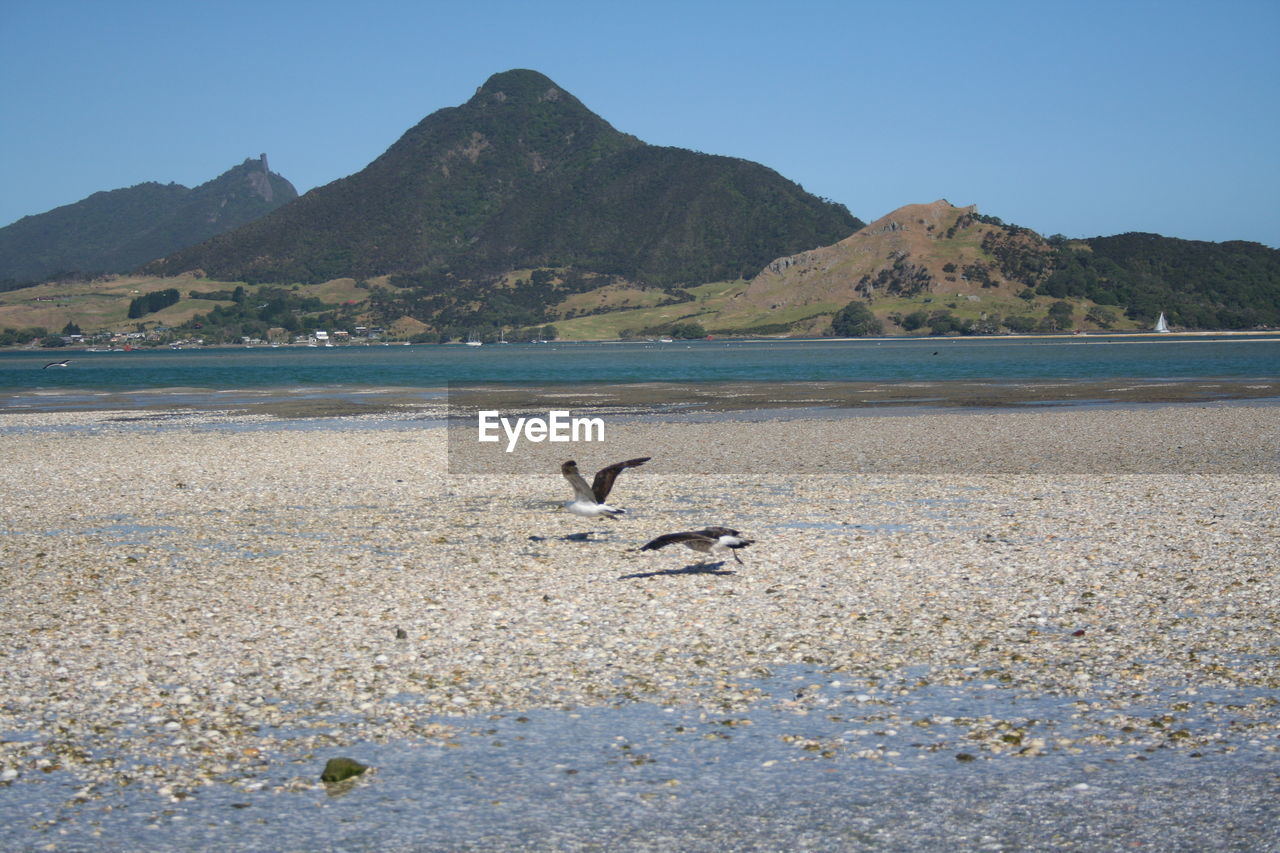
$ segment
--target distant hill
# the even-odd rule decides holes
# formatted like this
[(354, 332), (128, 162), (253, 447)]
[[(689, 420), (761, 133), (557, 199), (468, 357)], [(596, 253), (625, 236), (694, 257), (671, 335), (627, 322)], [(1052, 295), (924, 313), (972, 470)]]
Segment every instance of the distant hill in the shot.
[(198, 270), (213, 278), (258, 283), (320, 282), (340, 277), (363, 279), (395, 273), (398, 284), (437, 293), (520, 269), (573, 268), (578, 274), (618, 276), (651, 285), (670, 286), (751, 275), (777, 256), (835, 242), (863, 225), (841, 205), (819, 199), (761, 164), (647, 144), (614, 128), (541, 73), (517, 69), (492, 76), (465, 105), (434, 111), (360, 172), (317, 189), (264, 218), (148, 265), (147, 274), (172, 275)]
[(1065, 245), (1056, 260), (1054, 272), (1038, 287), (1041, 292), (1054, 297), (1087, 297), (1105, 305), (1124, 306), (1127, 315), (1148, 323), (1163, 311), (1172, 325), (1196, 329), (1236, 329), (1280, 326), (1280, 252), (1258, 243), (1243, 241), (1212, 242), (1184, 240), (1137, 232), (1105, 237), (1095, 237)]
[[(772, 308), (818, 304), (844, 304), (851, 300), (879, 297), (910, 297), (925, 293), (978, 295), (984, 290), (1022, 285), (1049, 269), (1051, 249), (1043, 239), (1029, 231), (1011, 234), (978, 214), (975, 206), (956, 207), (942, 199), (934, 203), (903, 206), (835, 244), (775, 259), (752, 280), (742, 300), (747, 306)], [(991, 255), (997, 245), (1005, 255), (1015, 251), (1019, 257), (1016, 273)]]
[[(1280, 325), (1280, 251), (1242, 241), (1215, 243), (1168, 238), (1152, 234), (1126, 234), (1077, 240), (1050, 238), (977, 212), (976, 207), (956, 207), (945, 201), (901, 207), (838, 243), (774, 260), (746, 286), (731, 308), (716, 316), (719, 323), (740, 326), (769, 315), (789, 318), (792, 323), (824, 317), (849, 301), (863, 301), (876, 310), (892, 331), (921, 329), (919, 318), (903, 324), (913, 310), (955, 318), (950, 328), (963, 332), (1050, 331), (1076, 327), (1107, 328), (1114, 324), (1148, 327), (1162, 311), (1173, 326), (1194, 329), (1237, 329)], [(1078, 313), (1046, 323), (1048, 305), (1060, 300), (1074, 300)], [(927, 316), (925, 324), (937, 318), (944, 327), (948, 318)]]
[(11, 285), (37, 282), (58, 274), (121, 273), (251, 221), (298, 197), (292, 183), (268, 170), (265, 155), (257, 159), (248, 159), (218, 177), (193, 189), (177, 184), (144, 183), (132, 187), (95, 193), (81, 201), (40, 214), (27, 216), (0, 230), (0, 281), (7, 280)]

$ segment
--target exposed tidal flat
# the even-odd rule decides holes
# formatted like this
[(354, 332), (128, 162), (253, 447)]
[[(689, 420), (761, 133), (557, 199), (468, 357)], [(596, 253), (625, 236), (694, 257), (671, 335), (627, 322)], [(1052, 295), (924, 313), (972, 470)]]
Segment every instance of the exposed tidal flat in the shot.
[[(619, 417), (600, 445), (531, 445), (508, 457), (472, 442), (467, 429), (352, 417), (260, 430), (261, 416), (199, 411), (5, 414), (0, 420), (0, 590), (0, 847), (27, 850), (573, 849), (702, 850), (744, 849), (1277, 850), (1280, 815), (1280, 417), (1274, 404), (1208, 403), (795, 418), (767, 411), (721, 419)], [(557, 508), (569, 495), (557, 465), (571, 454), (586, 472), (624, 457), (654, 457), (620, 476), (610, 501), (629, 512), (619, 523), (583, 521)], [(722, 523), (756, 540), (737, 562), (700, 566), (691, 550), (635, 551), (653, 535)], [(371, 772), (336, 786), (319, 781), (327, 760), (340, 755), (371, 765)]]

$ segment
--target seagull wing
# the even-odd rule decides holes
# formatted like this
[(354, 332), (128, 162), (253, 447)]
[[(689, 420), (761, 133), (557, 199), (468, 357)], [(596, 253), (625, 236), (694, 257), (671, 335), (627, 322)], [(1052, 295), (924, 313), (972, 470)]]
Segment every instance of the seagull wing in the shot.
[(643, 546), (638, 550), (656, 550), (672, 544), (701, 541), (709, 544), (716, 541), (716, 537), (707, 536), (703, 532), (687, 531), (666, 534), (655, 538)]
[(716, 539), (725, 536), (740, 537), (739, 531), (725, 527), (713, 526), (702, 529), (698, 532), (709, 538)]
[(592, 488), (595, 499), (598, 503), (604, 503), (618, 475), (624, 468), (637, 467), (648, 461), (652, 457), (643, 457), (613, 464), (598, 471), (593, 479)]
[(576, 500), (586, 503), (599, 503), (593, 492), (579, 472), (575, 461), (570, 460), (562, 464), (562, 474), (573, 489)]

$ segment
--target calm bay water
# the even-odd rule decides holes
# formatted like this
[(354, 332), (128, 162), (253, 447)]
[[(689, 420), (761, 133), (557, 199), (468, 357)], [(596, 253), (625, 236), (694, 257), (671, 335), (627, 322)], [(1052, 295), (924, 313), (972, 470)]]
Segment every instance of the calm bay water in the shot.
[[(488, 345), (480, 347), (422, 345), (316, 348), (226, 348), (116, 352), (52, 350), (0, 352), (0, 410), (93, 408), (102, 396), (180, 404), (245, 394), (304, 393), (339, 395), (395, 391), (442, 393), (449, 385), (527, 385), (758, 382), (1004, 383), (1127, 379), (1159, 381), (1280, 379), (1280, 336), (1258, 336), (1013, 338), (822, 341), (705, 341), (664, 343), (567, 343)], [(70, 366), (43, 368), (51, 360), (71, 357)]]

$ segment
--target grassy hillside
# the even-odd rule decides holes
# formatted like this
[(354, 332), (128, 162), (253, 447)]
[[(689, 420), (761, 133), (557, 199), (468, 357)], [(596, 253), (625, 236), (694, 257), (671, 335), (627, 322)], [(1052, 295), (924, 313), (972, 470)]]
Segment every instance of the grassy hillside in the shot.
[[(753, 304), (746, 298), (752, 282), (741, 279), (703, 284), (675, 292), (620, 282), (567, 296), (550, 310), (550, 320), (563, 340), (603, 340), (658, 333), (676, 323), (696, 323), (712, 334), (822, 334), (833, 314), (846, 304), (837, 300), (806, 300), (775, 308)], [(95, 282), (54, 282), (0, 294), (0, 329), (41, 328), (54, 334), (73, 322), (86, 334), (102, 331), (121, 333), (160, 328), (174, 328), (173, 337), (200, 336), (217, 340), (217, 324), (206, 323), (200, 330), (182, 327), (218, 308), (226, 310), (235, 306), (231, 299), (195, 299), (189, 293), (230, 294), (238, 287), (244, 288), (245, 304), (254, 307), (278, 288), (185, 275), (178, 277), (119, 276)], [(297, 314), (300, 322), (313, 328), (353, 328), (357, 325), (381, 325), (405, 338), (431, 331), (428, 325), (404, 315), (387, 320), (372, 310), (372, 300), (407, 293), (383, 278), (361, 283), (345, 277), (314, 285), (292, 285), (286, 290), (297, 303), (313, 307)], [(907, 333), (893, 318), (902, 318), (916, 311), (946, 311), (961, 319), (977, 321), (989, 315), (1042, 317), (1056, 298), (1040, 296), (1027, 300), (999, 290), (976, 295), (923, 293), (912, 296), (883, 296), (868, 303), (889, 334)], [(174, 288), (182, 295), (176, 304), (134, 320), (128, 317), (130, 302), (141, 294)], [(1094, 304), (1086, 299), (1067, 298), (1081, 319)], [(1113, 330), (1148, 327), (1117, 315)], [(226, 337), (234, 342), (242, 330), (232, 323)], [(913, 333), (929, 334), (924, 326)]]
[[(179, 338), (184, 325), (219, 308), (226, 310), (236, 304), (231, 298), (192, 298), (191, 293), (231, 295), (237, 287), (243, 288), (244, 302), (251, 305), (271, 288), (185, 275), (169, 278), (138, 276), (110, 277), (93, 282), (50, 282), (32, 287), (0, 293), (0, 329), (43, 329), (50, 333), (58, 333), (69, 324), (77, 325), (86, 336), (102, 332), (121, 333), (173, 329)], [(316, 285), (296, 285), (287, 290), (300, 302), (316, 302), (316, 310), (301, 313), (300, 320), (317, 319), (325, 315), (340, 315), (354, 322), (369, 299), (370, 289), (359, 287), (353, 279), (340, 279)], [(174, 304), (138, 318), (129, 318), (130, 303), (139, 296), (168, 289), (177, 289), (181, 298)], [(187, 329), (189, 333), (218, 337), (218, 324), (206, 324), (201, 330)]]
[(607, 308), (609, 312), (554, 320), (560, 338), (581, 340), (617, 339), (629, 335), (640, 335), (647, 329), (681, 323), (697, 323), (706, 327), (733, 298), (745, 288), (744, 280), (710, 283), (685, 289), (693, 300), (660, 305), (655, 303), (668, 296), (662, 291), (637, 291), (627, 287), (603, 288), (573, 297), (557, 306), (556, 311), (560, 316), (582, 304), (593, 305), (597, 311)]
[[(561, 338), (581, 340), (615, 339), (677, 323), (699, 323), (709, 334), (726, 335), (825, 334), (831, 316), (847, 303), (834, 301), (817, 301), (771, 309), (741, 307), (749, 283), (739, 280), (731, 282), (719, 282), (686, 289), (698, 298), (694, 301), (660, 306), (634, 307), (618, 306), (617, 310), (554, 322)], [(984, 318), (1026, 316), (1037, 321), (1046, 316), (1050, 305), (1063, 300), (1070, 304), (1079, 322), (1075, 328), (1098, 331), (1099, 325), (1084, 319), (1090, 310), (1099, 306), (1087, 299), (1036, 296), (1028, 300), (1004, 293), (989, 293), (980, 295), (922, 294), (911, 297), (894, 296), (872, 299), (868, 304), (889, 335), (929, 335), (930, 329), (925, 325), (908, 332), (893, 318), (904, 318), (915, 312), (946, 312), (961, 320), (979, 324)], [(1126, 318), (1117, 312), (1110, 331), (1145, 330), (1150, 325)], [(608, 302), (610, 294), (595, 291), (581, 295), (581, 300)]]

